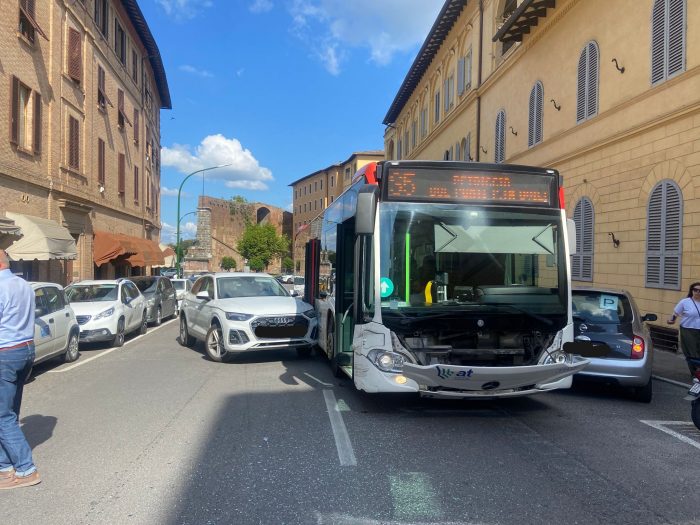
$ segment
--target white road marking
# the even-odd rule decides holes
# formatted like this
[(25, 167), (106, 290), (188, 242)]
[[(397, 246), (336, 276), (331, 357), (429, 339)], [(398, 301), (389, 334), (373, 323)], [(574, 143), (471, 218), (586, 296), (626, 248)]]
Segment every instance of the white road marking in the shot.
[(652, 375), (652, 378), (656, 379), (660, 381), (664, 382), (678, 386), (689, 389), (692, 385), (678, 381), (659, 376), (656, 375)]
[(66, 372), (88, 363), (94, 360), (102, 357), (114, 351), (122, 349), (143, 337), (147, 336), (152, 333), (168, 325), (176, 319), (176, 318), (162, 324), (158, 327), (151, 329), (145, 334), (139, 335), (128, 341), (126, 341), (122, 347), (116, 347), (108, 349), (103, 352), (84, 360), (80, 360), (74, 364), (71, 365), (64, 368), (51, 370), (47, 371), (47, 373), (61, 373)]
[(306, 372), (304, 372), (304, 376), (305, 375), (317, 382), (323, 386), (328, 387), (332, 387), (333, 385), (329, 383), (324, 382), (315, 377), (310, 374)]
[(696, 448), (700, 449), (700, 442), (666, 427), (671, 426), (690, 426), (694, 428), (694, 426), (691, 422), (679, 421), (660, 421), (640, 420), (641, 422), (668, 434)]
[(332, 429), (341, 466), (357, 466), (357, 461), (352, 446), (351, 442), (335, 397), (333, 391), (328, 389), (324, 389), (323, 393)]

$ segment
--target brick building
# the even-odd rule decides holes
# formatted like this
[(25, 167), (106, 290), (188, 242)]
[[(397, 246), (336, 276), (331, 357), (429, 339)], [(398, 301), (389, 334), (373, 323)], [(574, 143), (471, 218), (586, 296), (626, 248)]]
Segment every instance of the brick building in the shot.
[(384, 118), (387, 159), (458, 159), (555, 167), (564, 177), (567, 212), (577, 223), (577, 254), (571, 260), (576, 283), (628, 288), (643, 311), (660, 315), (654, 330), (658, 342), (664, 331), (663, 321), (694, 280), (700, 280), (700, 184), (700, 11), (695, 0), (488, 0), (481, 2), (447, 0)]
[(356, 171), (369, 163), (384, 160), (384, 151), (353, 152), (348, 159), (305, 176), (291, 183), (293, 194), (293, 221), (294, 229), (293, 248), (296, 273), (303, 273), (304, 269), (305, 254), (304, 247), (308, 237), (307, 225), (343, 192), (350, 184), (352, 178)]
[[(243, 257), (237, 250), (237, 244), (246, 228), (247, 222), (258, 224), (273, 224), (278, 235), (284, 235), (291, 240), (292, 236), (292, 214), (280, 208), (259, 202), (232, 205), (232, 201), (205, 196), (199, 196), (196, 244), (185, 255), (183, 269), (188, 274), (204, 271), (221, 271), (221, 261), (223, 257), (233, 257), (236, 262), (236, 269), (240, 271), (245, 267), (246, 263)], [(266, 271), (275, 274), (282, 273), (282, 262), (279, 258), (271, 263)]]
[(62, 283), (94, 277), (107, 278), (148, 272), (150, 265), (162, 264), (162, 254), (157, 244), (160, 234), (160, 108), (171, 108), (168, 86), (158, 47), (135, 0), (51, 1), (12, 0), (2, 4), (6, 14), (0, 19), (0, 48), (3, 52), (0, 73), (0, 98), (8, 102), (0, 104), (0, 121), (10, 123), (0, 137), (0, 232), (18, 228), (23, 237), (0, 235), (0, 242), (8, 246), (13, 269), (28, 278)]

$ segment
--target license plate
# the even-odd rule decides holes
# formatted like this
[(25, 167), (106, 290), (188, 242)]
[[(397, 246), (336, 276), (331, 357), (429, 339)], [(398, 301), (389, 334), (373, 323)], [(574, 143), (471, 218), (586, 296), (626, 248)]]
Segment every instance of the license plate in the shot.
[(696, 396), (700, 395), (700, 382), (693, 384), (693, 386), (689, 389), (688, 394)]

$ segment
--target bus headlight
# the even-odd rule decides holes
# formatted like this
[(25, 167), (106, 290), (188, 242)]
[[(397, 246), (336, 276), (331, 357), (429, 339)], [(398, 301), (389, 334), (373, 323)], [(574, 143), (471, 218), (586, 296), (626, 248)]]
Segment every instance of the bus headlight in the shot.
[(548, 353), (546, 357), (543, 362), (543, 364), (556, 364), (571, 363), (572, 359), (571, 355), (561, 350), (556, 351)]
[(403, 356), (397, 353), (378, 349), (373, 349), (368, 354), (368, 359), (379, 369), (385, 372), (391, 372), (398, 373), (402, 371), (403, 365), (405, 360)]

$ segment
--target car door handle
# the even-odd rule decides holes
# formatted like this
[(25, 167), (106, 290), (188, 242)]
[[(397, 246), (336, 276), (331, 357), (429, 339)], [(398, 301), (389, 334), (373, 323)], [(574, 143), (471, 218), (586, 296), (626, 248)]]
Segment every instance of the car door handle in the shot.
[(70, 314), (69, 313), (65, 313), (65, 317), (68, 317), (66, 318), (70, 317)]
[(54, 324), (54, 320), (52, 317), (49, 321), (50, 324)]

